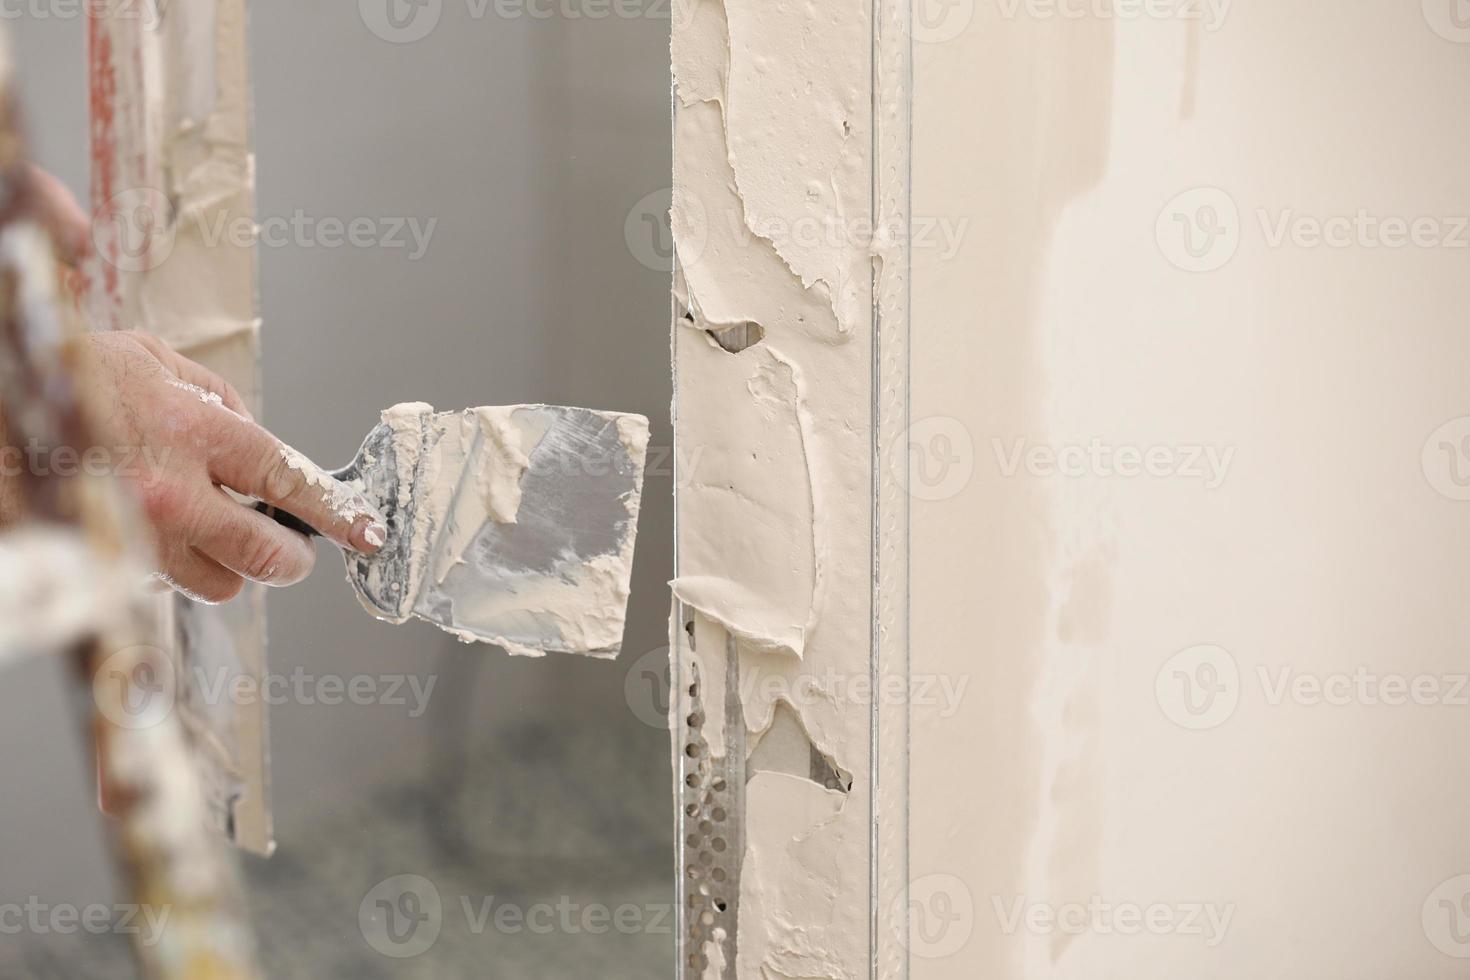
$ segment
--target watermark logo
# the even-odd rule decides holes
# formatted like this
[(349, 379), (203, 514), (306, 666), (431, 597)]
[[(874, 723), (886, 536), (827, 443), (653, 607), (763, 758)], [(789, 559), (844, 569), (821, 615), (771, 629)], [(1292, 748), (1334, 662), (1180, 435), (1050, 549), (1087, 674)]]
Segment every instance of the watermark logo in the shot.
[(1087, 902), (1050, 903), (1029, 901), (1025, 896), (1016, 896), (1008, 900), (993, 895), (992, 906), (1001, 933), (1012, 936), (1023, 931), (1042, 936), (1063, 935), (1178, 936), (1202, 940), (1207, 949), (1217, 947), (1224, 941), (1236, 910), (1235, 906), (1201, 902), (1167, 903), (1115, 902), (1094, 894)]
[(625, 699), (633, 713), (640, 721), (653, 728), (667, 730), (669, 722), (672, 684), (671, 673), (670, 648), (666, 646), (649, 651), (632, 662), (625, 676), (624, 685)]
[(404, 216), (317, 216), (298, 208), (288, 215), (272, 215), (257, 220), (254, 216), (218, 210), (196, 213), (174, 222), (170, 204), (164, 194), (151, 188), (134, 188), (116, 195), (93, 219), (92, 232), (98, 255), (106, 262), (125, 272), (146, 272), (163, 265), (174, 252), (180, 234), (185, 231), (206, 248), (295, 248), (335, 250), (344, 247), (404, 252), (408, 261), (416, 262), (427, 253), (439, 220)]
[(973, 934), (976, 922), (974, 901), (971, 892), (960, 878), (946, 874), (932, 874), (917, 879), (911, 883), (907, 893), (898, 897), (893, 908), (895, 921), (906, 921), (907, 931), (904, 943), (910, 952), (923, 959), (943, 959), (959, 953), (968, 943)]
[(1465, 44), (1470, 42), (1470, 0), (1422, 0), (1422, 8), (1425, 19), (1432, 30), (1441, 37), (1452, 42)]
[(1237, 450), (1234, 446), (1191, 445), (1110, 445), (1095, 437), (1086, 444), (1047, 445), (1032, 444), (1023, 436), (1008, 444), (1000, 438), (992, 438), (992, 449), (1002, 477), (1014, 478), (1023, 471), (1032, 477), (1047, 479), (1059, 477), (1072, 478), (1129, 479), (1142, 477), (1198, 481), (1208, 490), (1218, 489), (1225, 481)]
[(672, 31), (677, 32), (685, 29), (692, 24), (697, 17), (705, 0), (669, 0), (669, 13), (672, 23)]
[(99, 209), (92, 223), (93, 243), (99, 256), (125, 273), (143, 273), (158, 267), (171, 255), (175, 244), (175, 233), (171, 215), (172, 207), (166, 195), (157, 189), (144, 187), (125, 190), (115, 195)]
[(364, 938), (374, 950), (389, 958), (406, 959), (421, 955), (431, 949), (438, 940), (443, 924), (443, 906), (439, 891), (432, 881), (419, 875), (405, 874), (384, 880), (368, 892), (359, 906), (359, 927)]
[(375, 36), (387, 42), (402, 44), (416, 42), (426, 37), (437, 27), (443, 12), (443, 0), (357, 0), (362, 21)]
[(1157, 702), (1165, 715), (1182, 728), (1197, 731), (1213, 729), (1228, 721), (1238, 706), (1241, 690), (1239, 669), (1235, 658), (1222, 647), (1211, 645), (1198, 645), (1180, 651), (1167, 660), (1156, 675), (1155, 688)]
[[(876, 677), (866, 671), (847, 673), (829, 667), (795, 674), (742, 671), (738, 688), (741, 703), (773, 704), (781, 701), (800, 711), (807, 708), (829, 708), (837, 704), (867, 709), (876, 705), (908, 707), (931, 718), (947, 719), (956, 716), (964, 704), (973, 678), (966, 674), (939, 674), (917, 673)], [(668, 729), (671, 684), (668, 648), (659, 648), (636, 659), (625, 676), (625, 697), (633, 713), (652, 728)]]
[(1426, 897), (1421, 910), (1421, 920), (1425, 936), (1436, 949), (1447, 956), (1459, 959), (1470, 958), (1470, 874), (1463, 874), (1448, 879), (1441, 883)]
[(162, 939), (173, 910), (171, 905), (154, 906), (130, 904), (108, 905), (97, 903), (80, 906), (68, 903), (51, 904), (36, 896), (29, 896), (24, 903), (10, 902), (0, 904), (0, 935), (10, 936), (23, 934), (44, 935), (122, 935), (132, 937), (134, 942), (145, 947), (155, 947)]
[(159, 724), (171, 714), (177, 699), (177, 676), (172, 660), (166, 652), (155, 647), (141, 645), (120, 649), (103, 660), (93, 677), (93, 696), (99, 711), (115, 726), (129, 730), (142, 730)]
[(426, 713), (438, 680), (437, 675), (315, 675), (298, 666), (289, 673), (269, 673), (259, 677), (221, 666), (210, 668), (195, 664), (182, 676), (166, 652), (146, 645), (119, 649), (103, 661), (93, 678), (93, 695), (100, 712), (117, 726), (135, 731), (155, 726), (170, 716), (178, 700), (182, 681), (189, 684), (191, 695), (204, 705), (232, 704), (236, 706), (269, 705), (386, 707), (406, 709), (408, 717), (415, 720)]
[(1470, 250), (1470, 215), (1446, 213), (1381, 213), (1362, 206), (1329, 213), (1308, 214), (1292, 207), (1255, 207), (1245, 217), (1232, 196), (1219, 188), (1197, 188), (1176, 196), (1161, 212), (1156, 227), (1157, 241), (1164, 256), (1177, 267), (1191, 272), (1213, 272), (1233, 259), (1247, 230), (1258, 225), (1261, 243), (1268, 249), (1396, 251), (1408, 249), (1459, 251)]
[(477, 937), (491, 931), (503, 935), (607, 935), (614, 932), (623, 935), (673, 935), (673, 907), (666, 904), (635, 905), (629, 902), (615, 907), (600, 903), (584, 903), (564, 894), (553, 901), (524, 905), (503, 900), (494, 895), (451, 894), (446, 900), (432, 881), (420, 875), (404, 874), (381, 881), (366, 894), (359, 907), (359, 927), (364, 938), (375, 951), (394, 959), (408, 959), (422, 955), (435, 945), (446, 927)]
[(1206, 31), (1215, 32), (1223, 26), (1233, 0), (998, 0), (1003, 18), (1014, 20), (1021, 16), (1039, 20), (1056, 20), (1075, 21), (1085, 19), (1128, 22), (1147, 20), (1201, 23)]
[(1178, 194), (1161, 210), (1156, 223), (1156, 239), (1161, 252), (1175, 266), (1188, 272), (1210, 272), (1224, 267), (1235, 255), (1241, 242), (1242, 232), (1239, 209), (1231, 195), (1217, 187), (1197, 187)]
[(645, 195), (630, 210), (625, 220), (624, 235), (628, 250), (640, 265), (657, 272), (668, 273), (673, 269), (676, 245), (673, 211), (677, 205), (680, 217), (678, 224), (678, 254), (683, 263), (691, 265), (697, 263), (708, 240), (708, 218), (702, 203), (698, 197), (682, 191), (676, 195), (672, 188), (664, 188)]
[(159, 7), (161, 0), (0, 0), (0, 20), (30, 19), (40, 21), (56, 20), (63, 21), (76, 20), (83, 16), (120, 21), (138, 21), (147, 30), (156, 30), (161, 22)]
[(1423, 472), (1430, 486), (1442, 496), (1454, 501), (1470, 501), (1470, 416), (1463, 416), (1447, 422), (1432, 433), (1423, 446), (1421, 461)]
[(975, 464), (975, 447), (969, 430), (960, 420), (950, 417), (936, 416), (914, 422), (890, 449), (889, 464), (895, 477), (912, 497), (926, 501), (940, 501), (953, 498), (968, 486), (973, 476)]
[(912, 30), (914, 41), (921, 43), (946, 43), (954, 40), (964, 33), (974, 19), (976, 8), (975, 0), (914, 0), (912, 8)]

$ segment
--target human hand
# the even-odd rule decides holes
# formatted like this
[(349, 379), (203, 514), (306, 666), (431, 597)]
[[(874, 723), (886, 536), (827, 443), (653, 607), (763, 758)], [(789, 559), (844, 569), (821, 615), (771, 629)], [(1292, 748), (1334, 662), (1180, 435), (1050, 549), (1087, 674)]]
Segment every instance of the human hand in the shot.
[(159, 576), (183, 593), (202, 601), (220, 604), (237, 596), (247, 580), (280, 587), (298, 583), (310, 573), (316, 556), (313, 542), (230, 498), (224, 487), (294, 514), (340, 546), (368, 554), (376, 553), (387, 536), (382, 520), (360, 494), (316, 471), (253, 420), (236, 391), (211, 371), (179, 355), (157, 339), (142, 333), (106, 332), (85, 335), (73, 349), (77, 369), (93, 404), (99, 406), (96, 439), (103, 451), (124, 450), (136, 461), (115, 474), (135, 488), (155, 536)]

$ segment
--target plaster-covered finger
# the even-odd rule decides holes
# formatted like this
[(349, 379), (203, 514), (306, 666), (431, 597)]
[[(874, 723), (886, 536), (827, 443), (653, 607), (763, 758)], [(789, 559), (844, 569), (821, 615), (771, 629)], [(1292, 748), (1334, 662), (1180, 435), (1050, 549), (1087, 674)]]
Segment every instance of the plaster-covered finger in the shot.
[(359, 490), (336, 480), (301, 453), (282, 443), (263, 428), (243, 418), (230, 417), (219, 422), (219, 438), (210, 440), (216, 449), (211, 463), (212, 477), (228, 488), (291, 513), (340, 546), (370, 555), (376, 553), (387, 540), (386, 523)]
[(218, 504), (210, 507), (201, 518), (194, 545), (203, 554), (248, 580), (276, 587), (293, 585), (303, 580), (310, 574), (315, 562), (315, 549), (307, 538), (246, 507), (236, 503), (220, 491)]

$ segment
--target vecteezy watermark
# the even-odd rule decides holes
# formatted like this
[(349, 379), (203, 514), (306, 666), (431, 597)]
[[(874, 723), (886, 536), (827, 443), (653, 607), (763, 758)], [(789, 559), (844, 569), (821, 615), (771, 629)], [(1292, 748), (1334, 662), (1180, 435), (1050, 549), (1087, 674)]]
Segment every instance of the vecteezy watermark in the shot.
[(152, 447), (92, 446), (81, 449), (71, 446), (46, 446), (31, 438), (24, 446), (0, 446), (0, 477), (13, 478), (25, 475), (67, 478), (80, 476), (124, 478), (148, 486), (153, 486), (161, 479), (171, 451), (167, 446), (157, 453)]
[(1235, 447), (1204, 445), (1110, 445), (1095, 437), (1086, 444), (1061, 445), (1031, 444), (1022, 436), (1007, 443), (999, 438), (992, 439), (992, 447), (1001, 475), (1010, 479), (1023, 472), (1037, 478), (1116, 478), (1129, 479), (1142, 477), (1199, 481), (1207, 489), (1217, 489), (1224, 483), (1235, 454)]
[(404, 874), (381, 881), (366, 894), (359, 906), (359, 928), (371, 948), (388, 958), (403, 959), (419, 956), (431, 949), (447, 926), (462, 927), (473, 937), (492, 931), (504, 935), (648, 935), (672, 935), (674, 922), (673, 907), (665, 904), (639, 905), (628, 903), (612, 906), (596, 902), (584, 903), (563, 895), (553, 901), (524, 904), (489, 895), (457, 895), (447, 902), (433, 881), (420, 875)]
[[(488, 19), (545, 21), (552, 20), (592, 21), (617, 20), (679, 20), (684, 14), (677, 8), (696, 0), (459, 0), (469, 20), (479, 21)], [(417, 42), (429, 36), (439, 26), (445, 11), (445, 0), (359, 0), (358, 7), (362, 21), (372, 34), (384, 41), (400, 44)]]
[(911, 19), (912, 38), (919, 43), (941, 44), (955, 40), (966, 31), (974, 19), (976, 11), (976, 0), (913, 0)]
[(1235, 711), (1240, 699), (1240, 678), (1238, 664), (1226, 649), (1214, 645), (1197, 645), (1178, 652), (1168, 659), (1158, 671), (1155, 681), (1156, 700), (1166, 717), (1182, 728), (1199, 731), (1215, 728), (1227, 721)]
[[(406, 708), (408, 717), (416, 720), (426, 712), (438, 679), (437, 675), (315, 675), (298, 666), (288, 674), (270, 673), (259, 679), (224, 667), (209, 668), (194, 664), (187, 673), (193, 697), (208, 705), (258, 705), (345, 706)], [(157, 725), (171, 714), (180, 697), (179, 676), (171, 657), (155, 647), (137, 646), (121, 649), (104, 660), (93, 677), (93, 694), (100, 711), (117, 726), (137, 730)]]
[(933, 252), (940, 261), (950, 261), (960, 252), (971, 225), (970, 217), (959, 217), (914, 215), (904, 224), (876, 222), (862, 216), (810, 216), (789, 220), (774, 218), (747, 218), (744, 212), (730, 210), (724, 216), (734, 240), (747, 247), (757, 238), (791, 244), (804, 248), (858, 249), (866, 253), (874, 251), (880, 243), (906, 239), (910, 249), (916, 252)]
[(1203, 645), (1183, 650), (1167, 660), (1156, 676), (1156, 699), (1165, 716), (1182, 727), (1200, 732), (1226, 724), (1246, 695), (1265, 708), (1295, 707), (1308, 709), (1331, 708), (1470, 708), (1470, 672), (1385, 671), (1364, 665), (1329, 671), (1302, 670), (1291, 664), (1257, 664), (1251, 672), (1242, 673), (1234, 656), (1219, 646)]
[(650, 270), (666, 274), (673, 269), (676, 250), (682, 264), (691, 265), (698, 263), (708, 241), (709, 225), (704, 205), (697, 196), (681, 190), (676, 194), (673, 188), (663, 188), (647, 194), (634, 204), (625, 218), (624, 239), (629, 252), (639, 264)]
[[(1258, 207), (1252, 213), (1263, 244), (1267, 249), (1393, 250), (1470, 250), (1470, 214), (1382, 214), (1363, 207), (1334, 214), (1308, 214), (1289, 207), (1272, 208)], [(1178, 268), (1192, 272), (1209, 272), (1224, 267), (1237, 253), (1249, 223), (1242, 221), (1240, 209), (1234, 197), (1217, 186), (1188, 189), (1171, 200), (1160, 214), (1156, 224), (1157, 241), (1163, 255)]]
[(635, 716), (647, 726), (667, 731), (669, 725), (672, 689), (670, 647), (664, 646), (644, 653), (629, 665), (624, 678), (625, 701)]
[(1470, 874), (1461, 874), (1445, 880), (1438, 885), (1426, 896), (1421, 909), (1421, 922), (1424, 934), (1435, 949), (1447, 956), (1458, 959), (1470, 958)]
[(1470, 707), (1470, 673), (1421, 673), (1383, 672), (1361, 665), (1351, 669), (1323, 673), (1299, 671), (1289, 665), (1276, 666), (1258, 665), (1254, 673), (1267, 705), (1273, 707), (1291, 704), (1303, 707)]
[(172, 913), (172, 907), (168, 905), (106, 904), (94, 903), (81, 906), (67, 903), (48, 903), (36, 896), (29, 896), (25, 902), (0, 902), (0, 935), (42, 934), (73, 935), (80, 933), (91, 935), (113, 934), (135, 937), (135, 942), (148, 947), (155, 946), (161, 939)]
[(907, 891), (895, 899), (891, 910), (892, 920), (901, 927), (899, 939), (909, 952), (922, 959), (941, 959), (956, 955), (964, 949), (973, 935), (976, 923), (976, 911), (972, 893), (960, 878), (948, 874), (929, 874), (913, 880)]
[(1422, 470), (1430, 486), (1442, 496), (1455, 501), (1470, 501), (1470, 416), (1463, 416), (1444, 423), (1431, 434), (1423, 446), (1421, 457)]
[[(954, 718), (965, 700), (972, 679), (969, 675), (919, 674), (873, 678), (870, 672), (844, 673), (829, 667), (795, 674), (767, 674), (756, 671), (742, 671), (738, 694), (744, 704), (774, 704), (782, 701), (796, 709), (844, 704), (860, 708), (876, 705), (904, 706), (938, 719)], [(634, 715), (650, 727), (665, 729), (669, 726), (671, 686), (669, 647), (661, 647), (644, 654), (630, 664), (624, 679), (625, 698)]]
[(133, 188), (117, 194), (96, 212), (92, 225), (93, 242), (100, 258), (124, 272), (141, 273), (160, 267), (172, 255), (181, 234), (187, 233), (207, 247), (332, 249), (347, 248), (404, 251), (408, 261), (418, 261), (426, 254), (438, 225), (438, 218), (359, 216), (346, 219), (334, 216), (314, 216), (299, 208), (287, 215), (258, 218), (221, 211), (193, 214), (180, 229), (174, 206), (167, 196), (153, 188)]
[(1206, 948), (1215, 948), (1224, 941), (1237, 906), (1200, 902), (1178, 903), (1111, 901), (1094, 894), (1085, 902), (1052, 903), (1031, 901), (1024, 896), (992, 897), (992, 907), (1001, 932), (1011, 936), (1025, 931), (1035, 935), (1170, 936), (1200, 939)]
[[(626, 452), (601, 453), (589, 450), (574, 455), (545, 453), (532, 457), (526, 473), (545, 478), (566, 477), (572, 479), (589, 477), (600, 478), (623, 476), (632, 479), (630, 459)], [(696, 480), (705, 446), (697, 446), (689, 453), (679, 447), (651, 445), (646, 450), (643, 474), (645, 481), (676, 480), (681, 489), (689, 486)]]
[(890, 446), (887, 455), (889, 469), (898, 483), (912, 497), (923, 501), (934, 502), (951, 499), (964, 491), (973, 477), (975, 465), (975, 447), (969, 428), (958, 419), (944, 416), (935, 416), (916, 421)]
[(1208, 272), (1222, 268), (1235, 256), (1241, 241), (1241, 228), (1239, 211), (1233, 197), (1218, 187), (1197, 187), (1178, 194), (1162, 209), (1156, 221), (1156, 240), (1161, 251), (1170, 262), (1182, 270), (1193, 272)]
[(1470, 44), (1470, 0), (1422, 0), (1422, 9), (1425, 20), (1434, 33), (1448, 41), (1464, 44)]
[(1206, 31), (1216, 31), (1222, 27), (1234, 0), (996, 0), (1004, 18), (1012, 20), (1024, 17), (1040, 20), (1078, 20), (1087, 19), (1121, 21), (1172, 21), (1201, 23)]
[(160, 0), (0, 0), (0, 19), (7, 20), (70, 21), (86, 17), (117, 20), (136, 20), (146, 29), (155, 30), (160, 22)]

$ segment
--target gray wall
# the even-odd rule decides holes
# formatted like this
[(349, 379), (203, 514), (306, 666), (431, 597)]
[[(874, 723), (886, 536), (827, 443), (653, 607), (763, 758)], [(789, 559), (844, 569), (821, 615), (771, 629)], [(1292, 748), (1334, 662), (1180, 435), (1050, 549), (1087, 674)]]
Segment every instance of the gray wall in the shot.
[[(625, 18), (496, 16), (496, 7), (448, 0), (437, 29), (418, 43), (390, 44), (367, 30), (354, 3), (253, 5), (260, 215), (290, 217), (298, 208), (314, 218), (397, 217), (439, 220), (424, 257), (411, 263), (402, 250), (283, 247), (261, 249), (266, 422), (284, 439), (328, 465), (346, 461), (383, 407), (400, 400), (426, 400), (441, 408), (543, 401), (640, 412), (652, 418), (654, 447), (669, 447), (668, 276), (639, 263), (625, 242), (625, 219), (642, 197), (668, 185), (668, 16)], [(270, 599), (272, 667), (286, 672), (438, 675), (431, 711), (412, 721), (403, 708), (287, 705), (273, 709), (278, 834), (285, 849), (314, 822), (426, 767), (463, 714), (476, 740), (541, 720), (616, 746), (617, 768), (584, 789), (592, 811), (633, 784), (667, 785), (668, 737), (634, 716), (623, 696), (628, 664), (666, 642), (672, 543), (671, 473), (666, 462), (647, 481), (626, 653), (617, 664), (570, 659), (519, 660), (491, 648), (462, 646), (425, 625), (385, 626), (366, 617), (348, 591), (336, 554), (324, 546), (315, 577)], [(0, 699), (7, 791), (0, 794), (0, 858), (6, 893), (92, 901), (105, 887), (83, 769), (56, 665), (35, 663), (8, 670)], [(82, 21), (27, 17), (9, 22), (38, 158), (85, 197), (87, 165)], [(668, 824), (667, 798), (655, 792), (637, 803), (655, 828)], [(627, 842), (612, 838), (587, 846), (618, 850)]]

